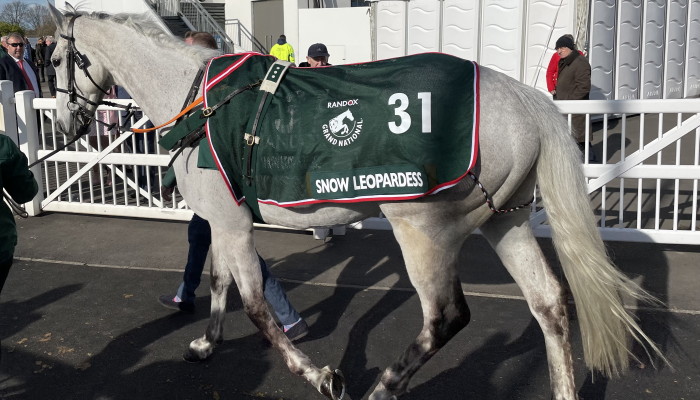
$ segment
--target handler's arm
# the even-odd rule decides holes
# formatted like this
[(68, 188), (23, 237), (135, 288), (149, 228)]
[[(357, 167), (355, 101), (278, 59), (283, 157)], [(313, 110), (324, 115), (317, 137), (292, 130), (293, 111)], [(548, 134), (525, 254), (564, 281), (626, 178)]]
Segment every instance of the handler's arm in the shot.
[(31, 200), (38, 192), (38, 186), (33, 174), (28, 168), (28, 163), (27, 158), (19, 149), (8, 137), (5, 136), (0, 139), (0, 186), (8, 192), (13, 199), (19, 203), (25, 203)]

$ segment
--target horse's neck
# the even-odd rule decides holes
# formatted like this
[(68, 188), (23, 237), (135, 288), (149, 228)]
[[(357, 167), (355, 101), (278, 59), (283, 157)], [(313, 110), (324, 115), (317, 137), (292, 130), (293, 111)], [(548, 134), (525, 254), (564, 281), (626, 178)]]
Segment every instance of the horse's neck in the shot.
[(125, 56), (109, 58), (113, 64), (110, 68), (116, 84), (123, 87), (156, 125), (165, 122), (178, 113), (185, 100), (199, 69), (203, 64), (202, 60), (194, 59), (191, 53), (163, 46), (155, 41), (133, 32), (129, 32), (130, 37), (122, 41), (128, 43), (117, 53)]

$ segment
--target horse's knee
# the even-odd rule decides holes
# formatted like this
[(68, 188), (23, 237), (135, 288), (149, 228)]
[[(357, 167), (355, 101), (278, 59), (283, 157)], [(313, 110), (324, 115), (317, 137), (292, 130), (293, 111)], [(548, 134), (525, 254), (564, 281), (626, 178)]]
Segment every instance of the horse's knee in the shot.
[(213, 294), (219, 294), (227, 292), (230, 285), (233, 281), (233, 277), (231, 273), (219, 270), (216, 266), (212, 266), (210, 278), (210, 287)]
[(442, 307), (429, 324), (435, 341), (434, 344), (437, 348), (441, 348), (462, 329), (467, 326), (471, 318), (470, 310), (462, 293), (461, 288), (458, 292), (456, 291), (453, 301)]
[(566, 312), (566, 308), (561, 301), (557, 300), (552, 302), (534, 301), (531, 307), (533, 314), (539, 323), (543, 331), (549, 332), (560, 337), (567, 335), (568, 325), (568, 321)]

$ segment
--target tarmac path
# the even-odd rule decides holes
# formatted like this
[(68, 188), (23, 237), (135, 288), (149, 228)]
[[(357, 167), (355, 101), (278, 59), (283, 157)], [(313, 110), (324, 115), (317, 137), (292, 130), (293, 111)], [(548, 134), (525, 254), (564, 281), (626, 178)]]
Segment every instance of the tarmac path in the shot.
[[(206, 363), (188, 364), (180, 357), (189, 342), (203, 334), (208, 318), (208, 276), (204, 276), (194, 316), (165, 310), (156, 301), (157, 296), (177, 289), (187, 250), (186, 223), (63, 214), (50, 214), (18, 221), (20, 239), (15, 262), (0, 300), (0, 335), (3, 355), (0, 364), (0, 399), (323, 399), (311, 386), (289, 372), (280, 358), (245, 316), (235, 288), (231, 290), (223, 343)], [(352, 399), (367, 398), (381, 373), (417, 334), (421, 325), (420, 304), (406, 276), (397, 245), (390, 231), (348, 231), (347, 236), (319, 242), (308, 233), (258, 229), (255, 236), (259, 251), (276, 275), (281, 278), (290, 298), (312, 329), (299, 345), (320, 367), (328, 364), (344, 371)], [(551, 395), (542, 334), (512, 280), (481, 236), (472, 236), (463, 249), (460, 270), (473, 321), (416, 374), (404, 399), (549, 399)], [(576, 321), (571, 321), (577, 385), (583, 399), (700, 399), (700, 255), (693, 247), (609, 242), (611, 255), (620, 268), (667, 303), (666, 309), (638, 309), (637, 314), (648, 333), (664, 348), (675, 369), (663, 367), (655, 371), (647, 362), (637, 363), (625, 377), (608, 381), (599, 377), (591, 384), (583, 364)], [(546, 254), (553, 259), (550, 241), (541, 241)]]

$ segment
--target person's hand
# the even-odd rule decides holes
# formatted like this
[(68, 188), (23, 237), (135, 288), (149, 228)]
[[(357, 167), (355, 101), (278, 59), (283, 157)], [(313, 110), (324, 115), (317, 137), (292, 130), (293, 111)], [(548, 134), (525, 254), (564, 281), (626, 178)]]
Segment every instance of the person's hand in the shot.
[(174, 187), (171, 187), (161, 186), (161, 194), (162, 198), (166, 201), (172, 201), (172, 194), (174, 191)]

